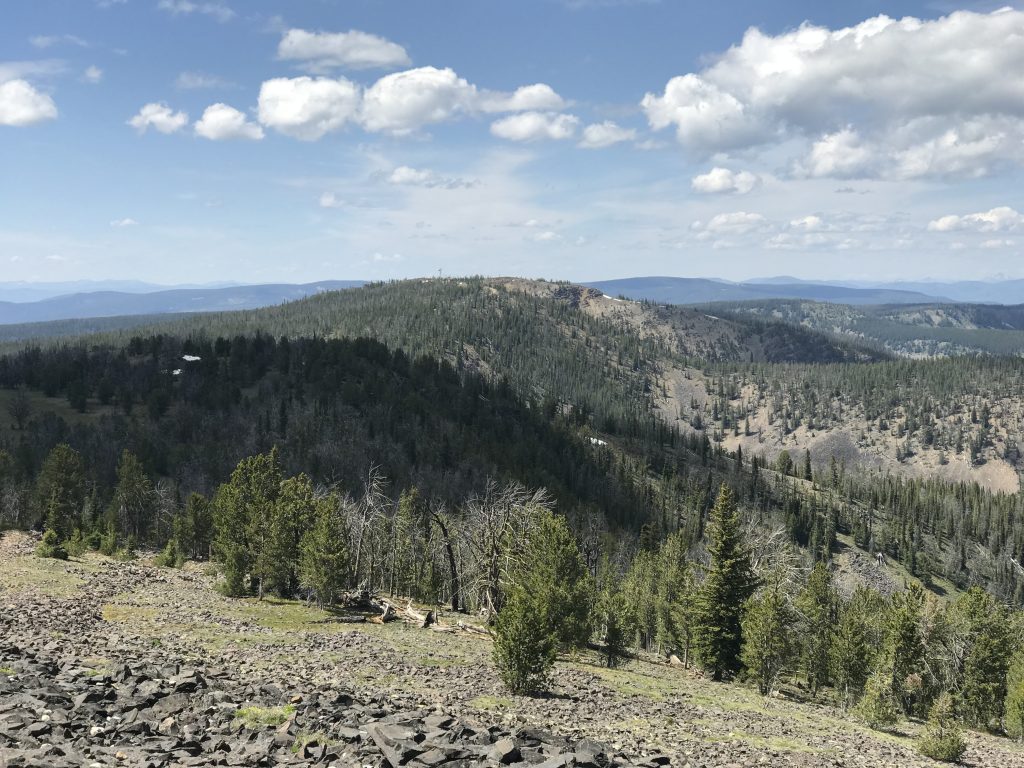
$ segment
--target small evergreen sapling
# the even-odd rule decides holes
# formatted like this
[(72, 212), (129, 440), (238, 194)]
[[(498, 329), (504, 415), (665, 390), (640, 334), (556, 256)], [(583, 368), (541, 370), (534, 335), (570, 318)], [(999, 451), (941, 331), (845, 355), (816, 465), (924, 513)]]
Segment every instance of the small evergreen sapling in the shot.
[(917, 744), (918, 752), (935, 760), (954, 763), (959, 762), (966, 750), (966, 743), (955, 715), (953, 698), (948, 692), (944, 692), (937, 699), (930, 710), (928, 723)]

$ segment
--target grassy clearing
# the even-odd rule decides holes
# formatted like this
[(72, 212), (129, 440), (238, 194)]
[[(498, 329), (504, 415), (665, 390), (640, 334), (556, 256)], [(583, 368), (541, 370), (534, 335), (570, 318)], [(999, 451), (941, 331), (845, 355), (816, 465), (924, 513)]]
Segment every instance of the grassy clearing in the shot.
[(295, 712), (295, 707), (291, 705), (267, 708), (255, 706), (240, 708), (236, 714), (236, 721), (251, 728), (276, 727), (286, 722)]
[[(88, 424), (98, 420), (104, 413), (109, 413), (113, 410), (113, 406), (102, 406), (98, 401), (90, 399), (85, 413), (80, 413), (70, 406), (66, 398), (50, 398), (39, 392), (29, 390), (28, 394), (31, 410), (30, 419), (38, 418), (42, 413), (52, 413), (61, 418), (70, 425)], [(0, 390), (0, 414), (4, 414), (0, 421), (0, 433), (17, 434), (13, 421), (8, 415), (8, 405), (15, 394), (15, 390)]]
[(0, 571), (0, 592), (14, 593), (33, 592), (60, 598), (70, 598), (80, 595), (87, 575), (100, 569), (101, 557), (90, 553), (81, 558), (69, 561), (63, 561), (47, 558), (39, 558), (31, 555), (15, 557), (4, 563), (4, 567)]
[(15, 672), (12, 668), (6, 667), (0, 667), (0, 675), (10, 676), (15, 674)]

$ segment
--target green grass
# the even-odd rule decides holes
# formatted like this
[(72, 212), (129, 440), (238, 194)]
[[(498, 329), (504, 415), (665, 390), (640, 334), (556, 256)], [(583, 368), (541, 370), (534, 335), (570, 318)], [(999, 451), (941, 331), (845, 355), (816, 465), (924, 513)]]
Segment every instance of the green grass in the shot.
[(4, 675), (9, 676), (15, 674), (15, 672), (12, 668), (8, 667), (0, 667), (0, 675)]
[[(40, 392), (31, 390), (27, 392), (31, 406), (30, 420), (38, 417), (44, 413), (52, 413), (61, 418), (70, 425), (78, 425), (91, 423), (97, 420), (104, 414), (109, 413), (113, 410), (113, 406), (103, 406), (94, 400), (89, 400), (86, 413), (80, 413), (70, 406), (66, 398), (56, 397), (51, 399)], [(14, 428), (13, 420), (8, 416), (8, 405), (15, 395), (15, 390), (0, 390), (0, 434), (6, 433), (14, 435), (19, 434)]]
[(328, 734), (320, 731), (316, 731), (312, 732), (302, 731), (296, 737), (291, 747), (292, 754), (298, 754), (308, 745), (312, 743), (331, 746), (335, 743), (330, 738)]
[(286, 722), (295, 711), (295, 707), (291, 705), (267, 708), (255, 706), (240, 708), (236, 714), (236, 720), (251, 728), (276, 727)]

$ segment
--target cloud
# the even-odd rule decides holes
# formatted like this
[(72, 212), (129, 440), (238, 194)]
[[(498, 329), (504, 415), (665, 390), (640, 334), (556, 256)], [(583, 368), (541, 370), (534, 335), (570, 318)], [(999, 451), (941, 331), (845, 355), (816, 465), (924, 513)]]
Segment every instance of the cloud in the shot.
[(392, 171), (388, 178), (389, 183), (402, 186), (418, 186), (432, 188), (442, 188), (446, 189), (469, 188), (476, 186), (477, 182), (473, 180), (441, 176), (428, 169), (417, 169), (407, 166), (399, 166)]
[(319, 199), (319, 206), (323, 208), (332, 209), (344, 208), (346, 205), (345, 201), (339, 198), (334, 193), (328, 192), (324, 192)]
[(1024, 215), (1011, 207), (1001, 206), (988, 211), (961, 215), (947, 215), (931, 221), (928, 225), (928, 231), (943, 232), (969, 230), (984, 233), (1014, 231), (1024, 228)]
[(790, 221), (790, 227), (794, 229), (809, 232), (819, 231), (825, 227), (824, 221), (818, 215), (809, 215)]
[(592, 124), (585, 127), (582, 138), (578, 146), (588, 149), (595, 149), (607, 147), (617, 143), (634, 140), (636, 136), (636, 130), (624, 128), (611, 121), (605, 121), (601, 123)]
[(56, 59), (48, 59), (46, 60), (22, 61), (0, 61), (0, 83), (10, 80), (21, 79), (50, 78), (66, 72), (66, 66), (63, 61)]
[(91, 66), (87, 67), (82, 76), (85, 81), (92, 84), (97, 84), (102, 81), (104, 73), (102, 69), (92, 64)]
[(699, 221), (695, 222), (691, 228), (705, 236), (730, 235), (741, 235), (765, 229), (768, 224), (767, 219), (762, 214), (737, 211), (738, 212), (721, 213), (714, 216), (705, 224)]
[(75, 45), (79, 47), (89, 47), (88, 42), (81, 38), (74, 35), (66, 34), (62, 35), (41, 35), (30, 37), (29, 42), (35, 47), (41, 49), (46, 49), (64, 43)]
[(138, 222), (131, 218), (123, 218), (121, 219), (117, 219), (110, 222), (110, 226), (113, 228), (127, 228), (137, 226)]
[(234, 84), (227, 80), (218, 76), (197, 72), (182, 72), (177, 77), (174, 85), (176, 89), (183, 90), (195, 90), (225, 88), (232, 87)]
[(157, 7), (175, 16), (182, 15), (190, 15), (196, 13), (209, 16), (223, 23), (235, 18), (236, 14), (230, 7), (218, 2), (194, 2), (190, 0), (160, 0)]
[(714, 167), (710, 172), (693, 177), (690, 185), (694, 191), (705, 193), (726, 193), (745, 194), (751, 191), (759, 185), (761, 179), (756, 175), (747, 171), (736, 172), (722, 167)]
[(901, 178), (984, 175), (1008, 164), (1024, 165), (1024, 110), (1019, 79), (1007, 74), (1024, 70), (1024, 11), (1004, 9), (990, 13), (961, 11), (936, 19), (874, 17), (854, 26), (834, 30), (808, 23), (774, 37), (751, 27), (740, 42), (713, 60), (707, 68), (670, 78), (661, 93), (647, 93), (640, 103), (653, 130), (673, 128), (680, 143), (698, 157), (762, 145), (787, 145), (795, 139), (810, 146), (796, 170), (810, 176)]
[(491, 133), (497, 137), (512, 141), (525, 142), (544, 140), (563, 140), (570, 139), (574, 136), (579, 120), (575, 115), (532, 112), (523, 112), (496, 121), (490, 126)]
[(341, 33), (311, 32), (301, 29), (289, 29), (284, 34), (278, 46), (278, 59), (301, 62), (304, 67), (315, 73), (325, 73), (334, 68), (364, 69), (379, 68), (394, 68), (411, 64), (409, 56), (402, 46), (378, 36), (357, 30)]
[(366, 130), (401, 135), (413, 133), (424, 125), (446, 121), (461, 113), (472, 111), (478, 98), (476, 88), (449, 68), (441, 69), (427, 66), (383, 76), (364, 93), (361, 121)]
[(565, 106), (565, 102), (559, 94), (549, 85), (541, 83), (518, 87), (513, 93), (507, 93), (488, 91), (483, 93), (480, 97), (478, 107), (481, 111), (489, 113), (527, 111), (559, 111)]
[(360, 98), (358, 86), (344, 78), (315, 78), (304, 76), (296, 78), (278, 78), (266, 81), (262, 84), (259, 96), (258, 113), (260, 123), (289, 136), (307, 141), (320, 139), (328, 133), (339, 130), (358, 117)]
[(533, 241), (542, 243), (559, 242), (563, 239), (561, 235), (556, 232), (550, 230), (546, 230), (530, 236)]
[(249, 121), (244, 113), (228, 105), (221, 103), (217, 103), (206, 108), (200, 120), (196, 122), (194, 129), (197, 135), (212, 140), (244, 139), (249, 140), (261, 140), (265, 136), (261, 127), (255, 123)]
[(989, 239), (981, 242), (981, 247), (985, 249), (995, 249), (1011, 247), (1015, 245), (1014, 240), (1004, 239)]
[(185, 127), (189, 121), (188, 114), (182, 111), (174, 112), (166, 103), (148, 103), (133, 117), (128, 121), (129, 125), (135, 128), (141, 135), (151, 127), (161, 133), (168, 134), (174, 133)]
[(58, 116), (58, 110), (53, 100), (49, 95), (42, 93), (22, 78), (0, 82), (0, 126), (9, 126), (20, 127), (54, 119)]

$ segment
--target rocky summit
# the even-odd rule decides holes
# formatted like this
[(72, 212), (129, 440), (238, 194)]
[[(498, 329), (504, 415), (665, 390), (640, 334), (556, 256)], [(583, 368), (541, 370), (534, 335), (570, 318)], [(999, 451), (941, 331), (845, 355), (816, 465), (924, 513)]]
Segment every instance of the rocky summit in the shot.
[[(395, 622), (384, 625), (346, 623), (302, 603), (227, 599), (213, 590), (213, 579), (194, 563), (181, 570), (158, 568), (142, 561), (122, 562), (92, 554), (66, 563), (34, 557), (35, 540), (23, 534), (6, 534), (0, 546), (0, 766), (68, 767), (248, 765), (420, 766), (517, 765), (570, 766), (932, 766), (912, 749), (914, 732), (878, 735), (832, 708), (781, 698), (765, 700), (744, 687), (709, 683), (694, 673), (653, 659), (635, 658), (610, 671), (596, 658), (563, 659), (556, 665), (553, 692), (541, 698), (508, 695), (495, 674), (486, 635), (430, 631)], [(1008, 740), (970, 733), (968, 759), (978, 767), (1024, 766), (1024, 754)]]

